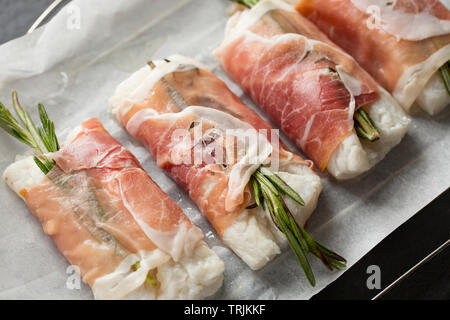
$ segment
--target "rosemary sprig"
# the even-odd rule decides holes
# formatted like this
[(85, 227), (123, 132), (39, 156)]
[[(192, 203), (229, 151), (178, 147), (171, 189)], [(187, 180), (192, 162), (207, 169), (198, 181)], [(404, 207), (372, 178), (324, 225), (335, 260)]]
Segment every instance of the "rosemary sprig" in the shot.
[(49, 118), (43, 105), (39, 103), (38, 105), (38, 109), (41, 122), (41, 126), (37, 127), (36, 126), (26, 110), (20, 105), (17, 92), (13, 90), (12, 95), (12, 105), (19, 120), (17, 120), (7, 108), (0, 102), (0, 127), (12, 136), (39, 152), (39, 156), (33, 158), (36, 164), (45, 175), (52, 169), (55, 164), (55, 161), (49, 159), (45, 154), (49, 152), (54, 152), (58, 151), (60, 147), (56, 136), (54, 124)]
[(273, 221), (280, 231), (284, 233), (292, 250), (311, 285), (315, 287), (315, 278), (308, 260), (307, 254), (311, 253), (320, 259), (329, 270), (344, 268), (347, 260), (336, 253), (317, 242), (297, 223), (283, 200), (282, 195), (286, 195), (302, 206), (304, 206), (304, 201), (297, 192), (275, 173), (265, 166), (261, 166), (252, 176), (250, 182), (254, 197), (257, 205), (265, 208), (266, 205)]
[(50, 152), (57, 152), (60, 148), (59, 143), (57, 137), (55, 133), (55, 128), (54, 123), (50, 120), (44, 107), (42, 103), (38, 103), (38, 108), (40, 119), (43, 127), (39, 127), (38, 130), (40, 136), (46, 148)]
[(450, 61), (447, 61), (440, 69), (439, 67), (439, 72), (445, 87), (449, 96), (450, 96)]
[(355, 121), (354, 126), (358, 136), (371, 142), (373, 142), (380, 139), (380, 134), (378, 129), (373, 121), (365, 110), (360, 108), (354, 113), (354, 119)]
[[(369, 141), (374, 142), (380, 138), (380, 134), (375, 124), (368, 114), (361, 108), (355, 112), (354, 118), (355, 122), (354, 126), (358, 136)], [(450, 96), (450, 61), (443, 65), (439, 70), (444, 83)], [(290, 24), (284, 17), (275, 16), (273, 15), (277, 13), (271, 13), (272, 18), (279, 24), (280, 28), (287, 32), (293, 28), (295, 30), (295, 26)], [(230, 0), (233, 2), (241, 4), (250, 9), (260, 1), (258, 0)], [(338, 77), (340, 77), (337, 71), (330, 68), (330, 72), (334, 73)], [(283, 19), (284, 25), (281, 20), (281, 18)], [(284, 27), (285, 24), (289, 27)]]
[(258, 0), (231, 0), (231, 1), (242, 5), (248, 8), (250, 8), (257, 4), (260, 1)]
[(285, 181), (281, 179), (278, 175), (268, 168), (262, 165), (259, 169), (260, 173), (262, 174), (270, 180), (281, 193), (287, 195), (295, 201), (302, 206), (306, 205), (305, 204), (303, 200), (297, 192), (288, 185)]

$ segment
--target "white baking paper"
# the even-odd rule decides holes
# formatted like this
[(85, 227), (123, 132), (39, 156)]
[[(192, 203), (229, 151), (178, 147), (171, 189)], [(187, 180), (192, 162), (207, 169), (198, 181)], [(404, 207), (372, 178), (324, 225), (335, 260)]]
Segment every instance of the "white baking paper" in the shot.
[[(229, 4), (228, 0), (125, 0), (77, 0), (65, 7), (46, 25), (33, 33), (0, 46), (0, 101), (11, 108), (10, 94), (13, 89), (18, 90), (22, 104), (36, 117), (35, 107), (38, 102), (43, 102), (55, 123), (61, 140), (70, 128), (91, 117), (99, 117), (109, 132), (134, 153), (151, 176), (204, 232), (207, 241), (226, 263), (224, 286), (212, 299), (308, 299), (345, 272), (330, 272), (314, 258), (310, 259), (317, 279), (317, 287), (311, 288), (291, 252), (287, 251), (259, 271), (252, 271), (220, 241), (216, 233), (183, 191), (157, 167), (147, 151), (121, 128), (108, 112), (108, 100), (117, 85), (150, 59), (157, 59), (178, 53), (195, 58), (206, 64), (220, 77), (250, 106), (259, 112), (254, 105), (225, 74), (211, 53), (221, 42), (227, 17), (224, 12)], [(347, 182), (337, 182), (324, 174), (324, 189), (307, 228), (314, 237), (347, 258), (349, 267), (391, 232), (450, 186), (450, 114), (448, 110), (437, 119), (420, 114), (415, 117), (409, 133), (397, 147), (376, 167), (359, 179)], [(74, 272), (21, 200), (1, 181), (0, 187), (0, 299), (89, 299), (93, 297), (89, 287), (82, 283), (79, 287)], [(0, 169), (1, 173), (15, 159), (15, 155), (25, 152), (26, 147), (0, 131)]]

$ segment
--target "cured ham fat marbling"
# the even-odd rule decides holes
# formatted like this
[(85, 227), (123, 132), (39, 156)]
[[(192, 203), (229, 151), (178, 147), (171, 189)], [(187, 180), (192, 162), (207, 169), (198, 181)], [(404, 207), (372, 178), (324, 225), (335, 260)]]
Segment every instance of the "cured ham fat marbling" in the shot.
[[(199, 63), (191, 59), (176, 55), (165, 60), (153, 62), (139, 70), (119, 85), (114, 95), (110, 100), (111, 111), (132, 135), (146, 146), (162, 169), (190, 194), (189, 195), (216, 230), (225, 243), (253, 269), (261, 268), (288, 245), (286, 239), (273, 223), (268, 212), (259, 207), (248, 208), (254, 201), (248, 186), (251, 175), (263, 164), (274, 167), (277, 161), (277, 173), (301, 195), (305, 202), (305, 207), (298, 206), (292, 199), (286, 197), (285, 201), (298, 223), (304, 225), (316, 205), (322, 186), (320, 179), (313, 171), (311, 162), (303, 160), (280, 145), (278, 135), (271, 131), (272, 127), (238, 99), (221, 80)], [(245, 139), (250, 139), (251, 143), (245, 144)], [(200, 161), (192, 161), (198, 155)]]
[(450, 102), (450, 98), (440, 77), (438, 69), (450, 59), (450, 11), (440, 0), (397, 0), (393, 1), (381, 0), (300, 0), (296, 9), (313, 22), (332, 40), (350, 54), (386, 89), (394, 96), (405, 109), (409, 111), (413, 106), (415, 102), (430, 114), (436, 114), (446, 107)]
[[(233, 78), (286, 134), (290, 138), (312, 159), (321, 170), (327, 169), (335, 177), (341, 179), (352, 178), (367, 170), (384, 157), (387, 152), (401, 140), (409, 125), (409, 120), (396, 103), (357, 63), (357, 62), (329, 40), (319, 29), (283, 1), (263, 0), (251, 9), (235, 13), (228, 22), (223, 43), (214, 53), (224, 68)], [(377, 142), (370, 144), (359, 141), (354, 130), (354, 112), (361, 107), (365, 108), (379, 128), (381, 137)]]
[(97, 119), (90, 119), (73, 131), (62, 149), (49, 155), (57, 163), (46, 176), (41, 172), (30, 156), (14, 163), (7, 168), (3, 176), (10, 187), (21, 196), (35, 217), (42, 223), (45, 233), (51, 237), (58, 249), (71, 264), (79, 267), (83, 280), (88, 283), (97, 299), (185, 299), (202, 298), (215, 292), (222, 284), (224, 264), (204, 242), (201, 230), (192, 224), (182, 211), (150, 178), (133, 155), (110, 136)]

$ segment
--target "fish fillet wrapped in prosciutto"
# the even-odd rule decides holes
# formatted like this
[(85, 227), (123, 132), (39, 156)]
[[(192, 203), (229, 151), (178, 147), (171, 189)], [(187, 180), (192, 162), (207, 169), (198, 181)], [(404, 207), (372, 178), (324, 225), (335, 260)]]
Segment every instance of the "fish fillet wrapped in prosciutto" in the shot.
[[(232, 77), (252, 98), (299, 148), (311, 158), (321, 170), (326, 170), (337, 179), (347, 179), (355, 177), (371, 168), (385, 156), (389, 150), (399, 143), (407, 131), (410, 121), (396, 101), (371, 78), (354, 60), (333, 43), (315, 26), (283, 1), (263, 0), (251, 9), (235, 13), (227, 24), (224, 41), (214, 53), (224, 68)], [(378, 137), (370, 140), (360, 139), (355, 120), (358, 114), (363, 114), (373, 131), (377, 131)]]
[(386, 89), (394, 96), (405, 109), (409, 111), (416, 104), (430, 114), (436, 114), (445, 108), (450, 102), (450, 83), (448, 64), (450, 57), (450, 11), (443, 1), (433, 0), (302, 0), (297, 5), (297, 9), (305, 16), (312, 21), (332, 40), (350, 54)]
[(191, 223), (180, 208), (157, 186), (143, 169), (136, 158), (106, 131), (98, 119), (92, 118), (73, 130), (64, 145), (59, 151), (46, 155), (55, 162), (54, 166), (46, 175), (39, 169), (32, 157), (27, 157), (12, 164), (5, 170), (3, 177), (6, 182), (26, 203), (32, 213), (42, 224), (45, 233), (51, 237), (58, 249), (72, 265), (78, 266), (83, 279), (92, 289), (96, 299), (199, 299), (212, 294), (222, 285), (224, 265), (218, 256), (204, 243), (202, 231)]
[(226, 244), (253, 269), (261, 268), (288, 245), (287, 240), (276, 226), (267, 211), (260, 206), (251, 206), (255, 202), (248, 186), (252, 175), (261, 165), (272, 166), (273, 170), (303, 198), (305, 206), (299, 206), (291, 199), (284, 195), (283, 200), (299, 225), (303, 226), (315, 208), (322, 186), (320, 179), (312, 169), (312, 162), (303, 160), (280, 145), (278, 135), (271, 131), (272, 127), (238, 99), (222, 81), (198, 62), (182, 56), (175, 55), (164, 60), (152, 62), (136, 72), (119, 85), (110, 101), (111, 111), (124, 126), (128, 132), (144, 144), (156, 160), (158, 165), (178, 184), (183, 187)]

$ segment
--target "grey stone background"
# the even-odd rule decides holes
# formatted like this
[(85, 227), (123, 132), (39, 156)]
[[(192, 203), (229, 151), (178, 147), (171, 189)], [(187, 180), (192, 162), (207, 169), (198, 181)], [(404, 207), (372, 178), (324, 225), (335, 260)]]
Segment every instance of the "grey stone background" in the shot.
[(24, 35), (33, 23), (40, 15), (54, 0), (0, 0), (0, 43), (4, 43), (17, 37)]

